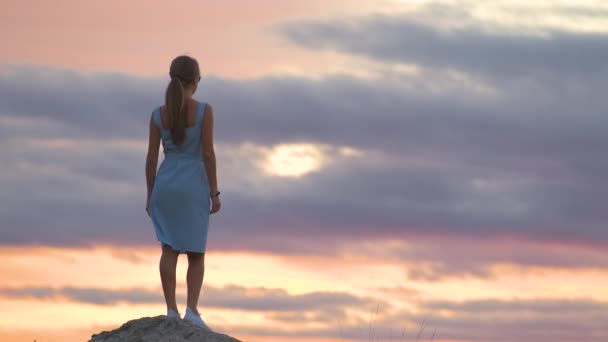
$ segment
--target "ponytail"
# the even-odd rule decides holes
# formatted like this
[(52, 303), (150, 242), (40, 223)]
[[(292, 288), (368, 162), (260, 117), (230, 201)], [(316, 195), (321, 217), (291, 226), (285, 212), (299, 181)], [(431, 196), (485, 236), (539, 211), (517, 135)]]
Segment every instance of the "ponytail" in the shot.
[(184, 110), (185, 104), (184, 91), (182, 83), (179, 77), (172, 77), (166, 91), (165, 104), (172, 139), (175, 145), (181, 145), (185, 139), (186, 113)]
[(187, 123), (186, 102), (184, 91), (184, 86), (195, 86), (197, 78), (200, 82), (200, 70), (197, 62), (194, 58), (184, 55), (177, 57), (172, 61), (169, 74), (171, 80), (167, 88), (165, 100), (165, 106), (167, 110), (169, 124), (172, 140), (175, 145), (181, 145), (185, 139), (185, 131)]

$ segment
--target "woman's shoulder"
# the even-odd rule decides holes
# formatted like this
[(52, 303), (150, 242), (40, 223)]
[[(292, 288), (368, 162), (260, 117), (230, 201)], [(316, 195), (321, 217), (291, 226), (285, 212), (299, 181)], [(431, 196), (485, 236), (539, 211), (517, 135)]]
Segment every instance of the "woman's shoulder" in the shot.
[(198, 105), (200, 105), (204, 107), (210, 106), (210, 105), (207, 101), (201, 100), (197, 100), (193, 99), (194, 102)]
[(212, 111), (213, 109), (210, 103), (206, 101), (200, 101), (200, 103), (203, 108), (204, 113), (207, 113)]
[(210, 103), (206, 101), (200, 100), (196, 100), (196, 101), (198, 104), (198, 108), (202, 115), (204, 116), (213, 115), (213, 109)]

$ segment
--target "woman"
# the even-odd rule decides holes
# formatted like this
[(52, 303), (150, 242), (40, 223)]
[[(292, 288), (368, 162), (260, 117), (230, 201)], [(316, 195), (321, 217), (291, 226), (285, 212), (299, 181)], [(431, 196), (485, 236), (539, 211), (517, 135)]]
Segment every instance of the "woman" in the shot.
[[(147, 187), (148, 191), (146, 209), (154, 225), (156, 236), (160, 242), (162, 250), (159, 267), (162, 286), (167, 308), (167, 317), (181, 318), (175, 300), (176, 276), (176, 267), (179, 254), (184, 253), (188, 255), (187, 286), (187, 307), (184, 319), (196, 324), (205, 329), (209, 329), (196, 310), (204, 274), (204, 259), (210, 214), (218, 212), (221, 206), (216, 176), (216, 162), (213, 141), (213, 108), (208, 104), (194, 100), (192, 96), (196, 91), (201, 78), (198, 63), (194, 58), (187, 56), (179, 56), (172, 61), (169, 72), (171, 79), (166, 91), (165, 104), (155, 109), (152, 113), (150, 120), (149, 145), (146, 166)], [(164, 159), (156, 172), (160, 141), (164, 148)]]

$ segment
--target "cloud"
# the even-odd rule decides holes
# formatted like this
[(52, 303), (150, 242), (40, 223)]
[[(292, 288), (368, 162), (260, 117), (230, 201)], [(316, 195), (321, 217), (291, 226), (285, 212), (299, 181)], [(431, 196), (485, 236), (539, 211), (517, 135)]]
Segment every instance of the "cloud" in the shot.
[[(290, 317), (288, 313), (314, 312), (318, 315), (338, 314), (343, 316), (345, 309), (350, 308), (366, 310), (380, 303), (385, 306), (390, 305), (384, 301), (366, 297), (362, 297), (346, 292), (317, 291), (301, 294), (291, 294), (283, 288), (249, 287), (231, 284), (220, 287), (206, 285), (200, 300), (205, 307), (232, 310), (276, 312), (275, 319)], [(86, 287), (53, 287), (42, 286), (38, 287), (8, 287), (0, 288), (0, 295), (10, 299), (65, 300), (90, 304), (109, 305), (120, 303), (143, 304), (161, 303), (163, 299), (161, 289), (154, 290), (143, 288), (111, 289)], [(186, 301), (185, 295), (177, 293), (178, 301)]]
[[(254, 250), (285, 254), (332, 254), (336, 246), (364, 240), (406, 239), (418, 236), (448, 236), (491, 240), (506, 237), (540, 242), (551, 241), (598, 245), (608, 241), (604, 224), (608, 218), (601, 198), (608, 188), (604, 175), (608, 164), (602, 153), (608, 147), (606, 106), (601, 94), (605, 82), (598, 77), (587, 84), (545, 84), (545, 80), (530, 78), (529, 83), (495, 84), (498, 95), (481, 95), (469, 89), (449, 86), (437, 92), (429, 91), (431, 83), (451, 84), (455, 82), (436, 72), (428, 80), (422, 75), (392, 79), (357, 79), (342, 75), (313, 80), (289, 77), (248, 80), (227, 80), (210, 77), (200, 90), (216, 109), (219, 178), (223, 193), (224, 210), (212, 218), (209, 247), (224, 250)], [(5, 244), (89, 245), (99, 242), (126, 245), (151, 245), (156, 243), (143, 207), (145, 199), (144, 164), (148, 115), (162, 97), (163, 80), (108, 73), (83, 74), (67, 70), (8, 65), (0, 72), (0, 183), (2, 187), (0, 215), (0, 241)], [(360, 154), (346, 158), (327, 155), (328, 164), (299, 178), (272, 177), (256, 167), (266, 151), (285, 143), (304, 143), (326, 147), (330, 154), (345, 147), (358, 150)], [(462, 263), (481, 276), (487, 275), (474, 259)]]
[(109, 305), (121, 302), (140, 303), (156, 303), (162, 300), (162, 294), (157, 291), (150, 291), (142, 288), (124, 289), (118, 290), (98, 288), (89, 288), (69, 287), (55, 288), (43, 286), (39, 287), (1, 288), (0, 293), (4, 298), (14, 298), (46, 300), (63, 300), (67, 299), (71, 301), (95, 304), (104, 305)]
[(454, 278), (484, 278), (493, 279), (500, 278), (505, 269), (500, 267), (508, 264), (519, 266), (520, 270), (512, 269), (508, 272), (517, 273), (522, 270), (524, 274), (527, 268), (543, 268), (550, 269), (595, 270), (608, 268), (608, 260), (605, 249), (600, 246), (593, 248), (589, 246), (578, 246), (567, 242), (557, 243), (526, 241), (506, 237), (501, 239), (469, 238), (461, 238), (434, 236), (427, 237), (419, 236), (408, 240), (369, 243), (363, 242), (345, 247), (339, 254), (349, 255), (358, 254), (371, 263), (377, 260), (404, 266), (408, 279), (431, 282), (436, 282)]
[[(262, 336), (332, 337), (350, 339), (367, 338), (370, 333), (368, 327), (372, 325), (375, 337), (384, 339), (399, 338), (403, 332), (406, 340), (412, 340), (419, 334), (422, 339), (430, 339), (434, 332), (436, 339), (455, 340), (512, 342), (526, 340), (547, 342), (555, 340), (601, 342), (608, 331), (605, 325), (608, 309), (608, 302), (582, 298), (530, 298), (457, 300), (414, 298), (410, 303), (416, 310), (396, 310), (386, 298), (361, 297), (347, 292), (326, 292), (318, 291), (301, 294), (291, 294), (281, 288), (250, 287), (227, 285), (222, 287), (206, 286), (201, 299), (202, 305), (209, 308), (264, 312), (268, 318), (284, 325), (285, 329), (241, 325), (225, 326), (236, 334), (251, 334)], [(162, 292), (143, 288), (115, 289), (64, 287), (60, 288), (38, 287), (0, 288), (0, 295), (9, 298), (32, 298), (38, 300), (67, 300), (104, 305), (119, 303), (141, 304), (162, 302)], [(185, 300), (178, 295), (178, 301)]]
[[(606, 327), (602, 322), (606, 320), (607, 302), (581, 298), (575, 299), (532, 298), (526, 299), (499, 300), (495, 299), (483, 300), (473, 300), (460, 302), (450, 301), (429, 301), (424, 303), (425, 309), (421, 309), (427, 316), (432, 312), (442, 312), (443, 314), (429, 318), (429, 326), (438, 328), (438, 337), (455, 340), (464, 339), (475, 341), (482, 341), (487, 340), (508, 342), (525, 340), (546, 341), (562, 340), (567, 341), (601, 341), (608, 331)], [(396, 316), (402, 319), (400, 315)]]
[[(392, 63), (413, 64), (427, 68), (454, 69), (481, 77), (502, 78), (527, 77), (531, 75), (539, 77), (546, 73), (555, 74), (574, 74), (585, 78), (608, 68), (608, 32), (579, 32), (561, 28), (549, 28), (512, 25), (508, 26), (484, 21), (476, 17), (475, 10), (480, 10), (473, 4), (455, 4), (451, 5), (431, 3), (413, 11), (406, 11), (393, 15), (378, 14), (349, 18), (337, 18), (286, 23), (276, 29), (297, 46), (314, 50), (330, 50), (352, 55), (357, 55)], [(532, 17), (534, 13), (541, 19), (565, 11), (583, 15), (590, 9), (581, 6), (578, 12), (560, 7), (547, 9), (542, 13), (539, 8), (498, 7), (493, 3), (482, 9), (498, 17), (516, 12), (522, 17)]]

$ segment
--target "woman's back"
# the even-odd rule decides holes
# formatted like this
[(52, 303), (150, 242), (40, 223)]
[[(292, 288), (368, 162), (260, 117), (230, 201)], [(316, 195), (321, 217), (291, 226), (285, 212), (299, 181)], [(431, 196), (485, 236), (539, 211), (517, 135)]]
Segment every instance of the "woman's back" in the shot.
[(165, 158), (175, 156), (189, 157), (201, 159), (202, 139), (202, 127), (206, 104), (203, 102), (199, 102), (192, 100), (189, 104), (186, 117), (187, 124), (185, 130), (185, 137), (183, 142), (178, 145), (173, 141), (171, 131), (168, 127), (167, 113), (164, 106), (160, 106), (154, 110), (154, 123), (160, 130), (162, 142)]
[(153, 113), (154, 123), (159, 129), (165, 157), (160, 166), (157, 173), (150, 201), (149, 214), (154, 224), (158, 240), (181, 252), (197, 252), (201, 253), (205, 251), (208, 229), (210, 200), (209, 195), (211, 191), (206, 172), (205, 163), (202, 157), (202, 128), (206, 103), (190, 100), (187, 105), (192, 111), (186, 117), (186, 123), (182, 143), (177, 145), (172, 137), (172, 131), (165, 125), (168, 121), (162, 106), (157, 107)]

